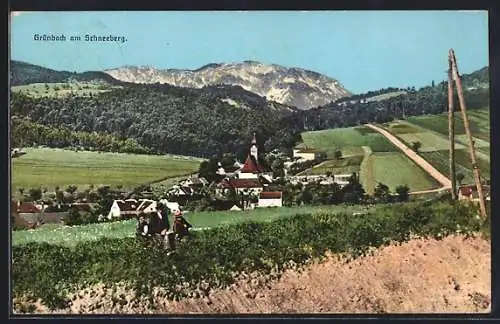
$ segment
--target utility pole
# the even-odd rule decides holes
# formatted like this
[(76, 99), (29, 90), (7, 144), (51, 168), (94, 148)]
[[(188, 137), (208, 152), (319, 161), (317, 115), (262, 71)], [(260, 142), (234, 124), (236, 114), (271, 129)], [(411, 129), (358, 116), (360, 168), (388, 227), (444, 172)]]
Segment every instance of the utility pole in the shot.
[(455, 158), (455, 145), (454, 122), (454, 116), (453, 83), (452, 66), (451, 51), (449, 55), (448, 84), (448, 120), (449, 124), (448, 126), (450, 147), (449, 154), (449, 169), (451, 181), (451, 195), (453, 200), (457, 199), (456, 179), (456, 175)]
[(481, 214), (484, 218), (487, 216), (485, 204), (484, 194), (480, 176), (480, 171), (477, 164), (475, 152), (474, 144), (472, 136), (470, 129), (468, 117), (466, 111), (466, 105), (463, 93), (461, 81), (459, 74), (454, 51), (450, 49), (449, 53), (451, 61), (454, 79), (457, 87), (458, 96), (463, 120), (466, 133), (469, 143), (469, 150), (476, 184), (477, 188), (480, 207)]

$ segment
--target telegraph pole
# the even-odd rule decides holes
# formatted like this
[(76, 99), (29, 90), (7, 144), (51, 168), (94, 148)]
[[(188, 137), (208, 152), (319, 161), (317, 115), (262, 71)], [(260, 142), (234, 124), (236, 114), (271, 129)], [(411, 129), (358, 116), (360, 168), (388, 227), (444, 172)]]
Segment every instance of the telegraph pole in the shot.
[(455, 145), (454, 122), (454, 111), (453, 88), (452, 61), (451, 56), (451, 50), (449, 55), (448, 84), (448, 120), (449, 124), (448, 126), (450, 147), (449, 152), (449, 170), (451, 181), (451, 195), (453, 200), (457, 199), (456, 179), (455, 154)]
[(483, 188), (481, 183), (480, 172), (477, 164), (475, 152), (474, 144), (466, 111), (466, 105), (463, 93), (461, 81), (458, 70), (455, 55), (453, 49), (450, 49), (449, 53), (451, 61), (454, 79), (457, 87), (458, 96), (463, 120), (466, 133), (469, 143), (469, 150), (476, 184), (477, 188), (480, 207), (481, 214), (484, 218), (487, 216), (484, 197)]

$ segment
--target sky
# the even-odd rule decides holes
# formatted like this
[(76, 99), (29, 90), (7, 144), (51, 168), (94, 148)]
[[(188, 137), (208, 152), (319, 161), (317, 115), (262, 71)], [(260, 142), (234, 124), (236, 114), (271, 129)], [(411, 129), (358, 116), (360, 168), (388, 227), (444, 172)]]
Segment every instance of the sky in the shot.
[[(253, 11), (189, 11), (154, 11), (117, 11), (113, 12), (12, 12), (10, 22), (11, 59), (23, 61), (54, 69), (81, 72), (91, 70), (103, 70), (127, 65), (148, 66), (159, 68), (195, 69), (209, 63), (225, 63), (251, 60), (312, 70), (338, 80), (349, 92), (358, 93), (389, 87), (423, 86), (446, 79), (448, 49), (455, 49), (460, 74), (469, 73), (488, 65), (488, 15), (486, 11)], [(90, 42), (83, 40), (86, 34), (100, 36), (125, 36), (126, 42)], [(65, 35), (67, 41), (47, 41), (35, 40), (35, 34)], [(81, 36), (83, 41), (71, 41), (69, 36)]]

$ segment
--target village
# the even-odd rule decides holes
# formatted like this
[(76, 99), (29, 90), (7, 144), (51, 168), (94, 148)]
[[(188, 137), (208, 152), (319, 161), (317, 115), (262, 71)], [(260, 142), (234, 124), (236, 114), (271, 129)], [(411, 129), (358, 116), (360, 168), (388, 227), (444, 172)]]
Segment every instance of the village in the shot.
[[(35, 194), (26, 195), (23, 201), (12, 199), (11, 211), (15, 228), (32, 229), (45, 224), (56, 224), (77, 225), (88, 223), (112, 221), (135, 218), (142, 213), (156, 212), (159, 203), (167, 207), (169, 213), (181, 212), (188, 213), (197, 209), (192, 206), (197, 202), (209, 199), (216, 210), (244, 211), (258, 208), (283, 207), (287, 195), (291, 196), (292, 192), (284, 192), (283, 187), (294, 188), (307, 186), (312, 184), (325, 188), (330, 194), (344, 190), (358, 178), (358, 174), (341, 174), (303, 175), (293, 175), (288, 173), (293, 166), (302, 165), (310, 166), (321, 162), (326, 154), (313, 148), (294, 148), (291, 157), (273, 149), (269, 154), (283, 158), (283, 170), (278, 173), (264, 169), (259, 160), (259, 149), (257, 145), (256, 134), (254, 133), (245, 163), (241, 163), (236, 160), (232, 166), (224, 168), (219, 161), (215, 175), (215, 179), (211, 182), (197, 173), (193, 174), (174, 185), (160, 197), (156, 197), (148, 190), (129, 192), (103, 187), (94, 192), (77, 193), (75, 188), (70, 186), (64, 192), (60, 191), (55, 200), (48, 201)], [(459, 190), (459, 200), (477, 200), (477, 189), (473, 186), (461, 186)], [(20, 154), (16, 148), (14, 154)], [(344, 202), (342, 198), (337, 202)], [(360, 195), (365, 195), (363, 190)]]

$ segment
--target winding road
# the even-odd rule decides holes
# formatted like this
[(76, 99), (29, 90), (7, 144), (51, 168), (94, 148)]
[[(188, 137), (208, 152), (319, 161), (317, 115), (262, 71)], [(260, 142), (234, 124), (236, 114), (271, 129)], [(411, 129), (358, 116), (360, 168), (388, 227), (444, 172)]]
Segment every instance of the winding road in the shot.
[(441, 188), (429, 190), (421, 191), (410, 192), (411, 195), (430, 193), (443, 191), (451, 189), (451, 181), (444, 175), (435, 168), (428, 162), (420, 156), (405, 144), (392, 134), (386, 130), (382, 128), (372, 124), (366, 124), (365, 126), (370, 128), (378, 132), (388, 139), (389, 141), (397, 147), (407, 156), (441, 184), (442, 186)]

